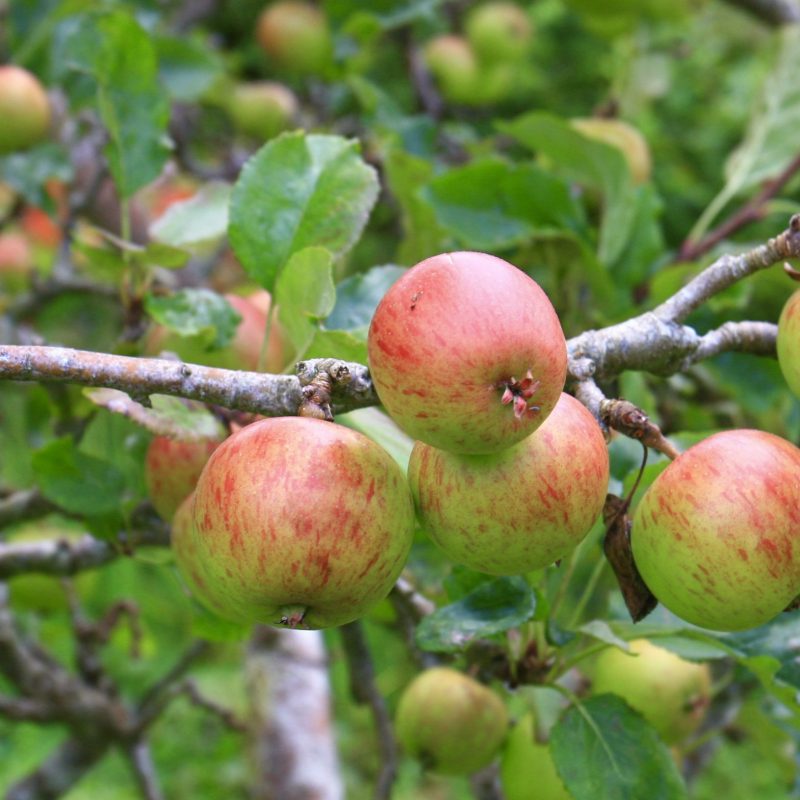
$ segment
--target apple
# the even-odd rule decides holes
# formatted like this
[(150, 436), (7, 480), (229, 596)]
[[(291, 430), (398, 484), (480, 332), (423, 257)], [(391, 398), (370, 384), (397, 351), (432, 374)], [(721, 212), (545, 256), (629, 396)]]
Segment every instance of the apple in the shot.
[(800, 449), (776, 435), (756, 430), (737, 429), (715, 433), (682, 453), (655, 479), (635, 509), (631, 539), (634, 560), (643, 579), (658, 600), (679, 617), (701, 627), (723, 631), (745, 630), (766, 622), (785, 609), (800, 592)]
[(634, 182), (639, 184), (645, 183), (650, 179), (652, 168), (649, 146), (640, 131), (628, 123), (620, 119), (602, 118), (575, 118), (570, 121), (570, 125), (582, 135), (616, 148), (623, 154)]
[(167, 521), (171, 520), (184, 499), (192, 493), (202, 470), (212, 453), (220, 443), (221, 439), (178, 440), (163, 436), (156, 436), (150, 441), (145, 458), (145, 480), (149, 496), (154, 507), (161, 517)]
[(520, 62), (528, 53), (533, 39), (533, 26), (527, 13), (516, 3), (498, 0), (474, 7), (468, 14), (465, 21), (465, 33), (479, 59), (488, 65), (500, 62)]
[(45, 90), (37, 78), (30, 72), (16, 65), (0, 66), (0, 118), (3, 122), (0, 126), (0, 155), (22, 150), (38, 143), (47, 136), (51, 119), (50, 101)]
[(243, 133), (256, 138), (267, 140), (277, 135), (291, 126), (299, 110), (299, 105), (296, 95), (287, 87), (280, 83), (269, 81), (243, 83), (236, 85), (228, 98), (227, 110), (236, 128)]
[(784, 305), (778, 321), (777, 348), (777, 356), (780, 367), (787, 384), (795, 396), (800, 397), (800, 289), (792, 294)]
[(493, 453), (512, 445), (534, 432), (557, 404), (565, 381), (567, 362), (566, 344), (560, 322), (548, 298), (535, 281), (508, 262), (483, 252), (453, 252), (429, 257), (407, 271), (390, 288), (376, 308), (368, 333), (368, 362), (378, 396), (389, 414), (408, 435), (435, 447), (458, 453)]
[(711, 680), (710, 670), (707, 664), (693, 663), (645, 639), (638, 639), (628, 642), (632, 655), (615, 647), (604, 649), (593, 665), (592, 694), (612, 693), (622, 698), (654, 727), (666, 743), (675, 744), (682, 741), (697, 728), (704, 718), (710, 702)]
[(407, 754), (420, 760), (424, 766), (434, 772), (451, 775), (470, 774), (490, 764), (498, 754), (506, 735), (508, 724), (508, 716), (504, 703), (492, 690), (463, 673), (449, 667), (434, 667), (421, 672), (402, 693), (396, 712), (395, 727), (397, 739)]
[(306, 628), (323, 628), (345, 624), (363, 615), (369, 608), (387, 596), (407, 560), (414, 532), (413, 502), (400, 467), (383, 448), (360, 433), (337, 424), (305, 417), (282, 417), (258, 421), (234, 433), (215, 450), (198, 480), (193, 509), (193, 545), (199, 572), (205, 576), (206, 594), (217, 613), (230, 619)]
[(497, 453), (482, 455), (452, 454), (417, 441), (413, 447), (407, 471), (421, 527), (452, 561), (492, 575), (512, 575), (543, 568), (572, 551), (582, 541), (602, 512), (609, 481), (609, 458), (605, 440), (597, 421), (579, 401), (565, 393), (541, 427), (521, 442)]
[(471, 105), (476, 104), (476, 95), (480, 90), (480, 70), (475, 53), (471, 45), (465, 38), (450, 34), (433, 37), (425, 46), (423, 52), (424, 61), (444, 99), (451, 103)]
[(256, 29), (256, 39), (269, 58), (278, 67), (301, 75), (320, 75), (327, 71), (333, 57), (333, 42), (327, 19), (323, 11), (311, 3), (300, 0), (280, 0), (267, 6), (259, 16)]
[[(184, 337), (161, 326), (155, 326), (146, 337), (143, 348), (146, 355), (156, 355), (163, 351), (175, 352), (184, 362), (229, 369), (256, 371), (267, 326), (267, 313), (262, 309), (270, 307), (269, 293), (262, 290), (258, 294), (247, 297), (231, 294), (223, 295), (241, 318), (233, 339), (222, 349), (208, 350), (201, 335)], [(273, 320), (264, 365), (264, 372), (280, 373), (285, 368), (287, 344), (282, 330), (277, 320)], [(266, 299), (259, 297), (262, 293), (266, 295)]]
[(7, 291), (18, 291), (24, 289), (34, 265), (33, 260), (33, 252), (28, 238), (22, 233), (15, 231), (10, 231), (0, 234), (0, 287)]
[(527, 713), (512, 729), (506, 741), (501, 757), (500, 774), (505, 800), (530, 800), (535, 796), (536, 800), (572, 800), (572, 796), (566, 789), (556, 770), (549, 744), (536, 741), (533, 715)]

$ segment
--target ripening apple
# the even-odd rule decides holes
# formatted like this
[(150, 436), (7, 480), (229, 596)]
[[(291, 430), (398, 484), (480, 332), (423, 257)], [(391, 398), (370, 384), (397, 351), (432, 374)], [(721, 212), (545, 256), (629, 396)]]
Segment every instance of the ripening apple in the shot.
[(521, 443), (489, 455), (463, 455), (451, 453), (416, 442), (407, 469), (421, 527), (452, 561), (489, 574), (512, 575), (545, 567), (572, 551), (582, 541), (602, 512), (609, 481), (609, 457), (604, 437), (595, 418), (577, 399), (563, 393), (557, 405), (541, 426)]
[(22, 150), (38, 143), (47, 136), (51, 120), (51, 108), (48, 96), (38, 79), (30, 72), (16, 65), (0, 66), (0, 146), (0, 155)]
[[(262, 308), (269, 308), (269, 293), (262, 289), (256, 302), (256, 295), (245, 297), (233, 294), (224, 294), (225, 298), (240, 316), (241, 320), (231, 341), (222, 349), (208, 349), (200, 335), (183, 337), (161, 326), (154, 326), (144, 341), (144, 352), (148, 355), (156, 355), (163, 351), (175, 352), (184, 362), (228, 369), (257, 371), (263, 340), (266, 332), (267, 315)], [(279, 373), (285, 366), (287, 345), (282, 329), (277, 320), (272, 320), (264, 367), (265, 372)], [(267, 296), (266, 302), (260, 298), (262, 294)]]
[(777, 355), (779, 364), (787, 384), (795, 396), (800, 397), (800, 289), (793, 293), (785, 303), (778, 321), (777, 348)]
[(0, 234), (0, 288), (8, 292), (21, 290), (26, 287), (34, 264), (33, 250), (27, 237), (16, 230)]
[(643, 579), (658, 600), (680, 618), (702, 627), (722, 631), (745, 630), (765, 623), (786, 608), (800, 592), (800, 449), (787, 441), (767, 432), (743, 429), (718, 432), (691, 447), (672, 462), (651, 485), (635, 509), (631, 539), (634, 560)]
[(193, 507), (193, 545), (198, 572), (205, 576), (205, 595), (216, 612), (229, 619), (305, 628), (323, 628), (345, 624), (363, 615), (369, 608), (387, 596), (407, 559), (414, 533), (413, 503), (401, 469), (384, 449), (360, 433), (337, 424), (304, 417), (282, 417), (258, 421), (234, 433), (215, 450), (198, 480)]
[(576, 118), (571, 120), (570, 125), (582, 135), (616, 148), (621, 152), (625, 159), (634, 182), (639, 184), (648, 182), (652, 171), (652, 162), (649, 147), (641, 132), (629, 123), (619, 119), (594, 117), (596, 118)]
[(563, 331), (552, 304), (536, 282), (512, 264), (494, 256), (477, 252), (454, 252), (433, 256), (412, 267), (394, 283), (377, 306), (368, 332), (368, 364), (379, 397), (387, 412), (410, 437), (454, 453), (491, 453), (507, 448), (531, 434), (543, 423), (560, 398), (566, 375), (567, 355)]
[(395, 728), (397, 739), (407, 754), (420, 760), (427, 769), (441, 774), (460, 775), (470, 774), (490, 764), (498, 754), (506, 735), (508, 724), (508, 716), (504, 703), (492, 690), (467, 675), (449, 667), (434, 667), (421, 672), (403, 692), (396, 711)]
[(527, 714), (512, 729), (504, 746), (501, 759), (500, 774), (505, 800), (556, 800), (572, 800), (572, 796), (566, 789), (556, 770), (549, 744), (536, 740), (533, 715)]
[(515, 3), (504, 0), (495, 0), (474, 7), (468, 14), (465, 21), (465, 33), (480, 60), (487, 64), (493, 64), (499, 62), (518, 62), (526, 57), (533, 39), (533, 27), (530, 19), (525, 10)]
[(299, 105), (296, 95), (285, 85), (271, 80), (237, 84), (228, 97), (227, 110), (236, 128), (243, 133), (264, 140), (272, 138), (291, 126), (299, 110)]
[(256, 39), (271, 61), (278, 67), (300, 75), (319, 75), (325, 73), (332, 61), (333, 51), (333, 42), (327, 18), (322, 10), (313, 4), (304, 0), (279, 0), (265, 7), (257, 20)]
[(703, 720), (710, 702), (711, 680), (710, 670), (707, 664), (693, 663), (645, 639), (639, 639), (628, 642), (632, 655), (615, 647), (607, 647), (596, 659), (592, 672), (592, 694), (612, 693), (622, 698), (654, 727), (667, 744), (679, 743), (695, 730)]
[(445, 34), (433, 38), (424, 47), (423, 58), (443, 98), (452, 104), (476, 105), (476, 94), (480, 92), (481, 73), (476, 56), (471, 44), (463, 37), (451, 34)]
[(202, 470), (212, 453), (220, 443), (221, 439), (178, 440), (163, 436), (156, 436), (150, 441), (145, 458), (145, 480), (151, 502), (161, 517), (168, 521), (172, 519), (178, 508), (185, 498), (192, 493)]

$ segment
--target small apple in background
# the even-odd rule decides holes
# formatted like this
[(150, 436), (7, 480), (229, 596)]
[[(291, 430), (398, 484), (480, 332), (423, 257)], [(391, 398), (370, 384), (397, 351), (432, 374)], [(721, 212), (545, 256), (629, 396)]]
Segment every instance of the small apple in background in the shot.
[(51, 111), (50, 102), (46, 92), (36, 76), (23, 68), (13, 65), (0, 66), (0, 151), (0, 155), (26, 149), (40, 142), (47, 136), (51, 120)]
[(423, 52), (424, 61), (444, 99), (453, 104), (475, 105), (479, 101), (477, 95), (480, 91), (480, 71), (475, 52), (470, 44), (465, 38), (456, 35), (446, 34), (431, 39), (425, 46)]
[(463, 673), (447, 667), (435, 667), (423, 671), (407, 687), (400, 698), (395, 717), (395, 730), (399, 742), (407, 754), (420, 760), (425, 768), (437, 773), (455, 775), (468, 775), (490, 764), (498, 754), (507, 733), (508, 717), (504, 703), (492, 690)]
[(682, 619), (705, 628), (722, 631), (746, 630), (767, 622), (789, 606), (800, 592), (800, 449), (778, 436), (758, 430), (728, 430), (711, 435), (679, 455), (651, 484), (635, 509), (631, 538), (634, 559), (643, 580), (659, 601)]
[(234, 87), (227, 100), (227, 110), (236, 128), (243, 133), (258, 139), (267, 140), (276, 136), (292, 126), (299, 110), (299, 103), (295, 94), (283, 84), (272, 81), (241, 83)]
[(787, 384), (794, 395), (800, 398), (800, 289), (792, 294), (784, 305), (778, 321), (777, 348), (777, 356), (780, 367)]
[(407, 559), (414, 534), (413, 503), (401, 469), (384, 449), (360, 433), (337, 424), (304, 417), (281, 417), (256, 421), (233, 434), (215, 450), (199, 478), (195, 492), (192, 529), (194, 560), (199, 574), (205, 576), (204, 593), (212, 610), (229, 619), (304, 628), (325, 628), (344, 624), (359, 617), (388, 595)]
[(620, 119), (604, 118), (575, 118), (570, 121), (570, 125), (580, 133), (588, 138), (593, 139), (616, 148), (623, 154), (634, 182), (638, 184), (646, 183), (650, 178), (652, 170), (652, 161), (648, 144), (640, 131), (630, 124)]
[(312, 3), (301, 0), (278, 0), (265, 8), (258, 18), (256, 30), (256, 39), (269, 58), (278, 68), (300, 75), (320, 75), (325, 73), (332, 62), (333, 52), (333, 42), (327, 19), (323, 11)]
[(701, 724), (710, 703), (711, 679), (709, 665), (688, 661), (646, 639), (629, 641), (631, 655), (615, 647), (606, 648), (597, 658), (592, 669), (592, 694), (612, 693), (622, 698), (654, 727), (667, 744), (679, 744)]
[(368, 333), (368, 357), (370, 370), (380, 401), (397, 424), (411, 437), (446, 451), (471, 454), (496, 452), (519, 442), (539, 427), (558, 402), (565, 382), (567, 363), (566, 343), (560, 322), (549, 299), (536, 282), (509, 262), (483, 252), (454, 252), (433, 256), (412, 267), (391, 286), (376, 308)]
[[(209, 350), (200, 336), (181, 336), (161, 326), (154, 326), (145, 339), (143, 352), (147, 355), (156, 355), (164, 351), (174, 352), (185, 362), (228, 369), (257, 371), (267, 324), (267, 314), (261, 309), (269, 307), (269, 293), (266, 300), (259, 292), (247, 297), (231, 294), (223, 295), (241, 318), (233, 339), (222, 349)], [(287, 346), (283, 332), (277, 320), (273, 319), (263, 368), (264, 372), (279, 373), (285, 367)]]
[(171, 520), (184, 499), (193, 492), (200, 473), (213, 452), (220, 443), (221, 439), (207, 439), (184, 441), (169, 438), (165, 436), (156, 436), (150, 442), (145, 459), (145, 479), (149, 497), (159, 515), (167, 521)]
[(593, 415), (576, 399), (565, 393), (542, 425), (521, 442), (497, 453), (486, 455), (458, 455), (416, 442), (407, 468), (421, 527), (452, 561), (489, 574), (512, 575), (543, 568), (572, 551), (582, 541), (601, 514), (608, 489), (609, 457), (604, 437)]
[(17, 292), (23, 290), (28, 284), (34, 264), (33, 250), (28, 239), (24, 234), (13, 230), (0, 234), (0, 288), (8, 292)]
[(533, 39), (533, 27), (530, 19), (525, 10), (515, 3), (498, 0), (473, 7), (465, 18), (465, 33), (479, 59), (487, 65), (502, 62), (518, 62), (527, 56)]
[(555, 768), (549, 744), (536, 741), (534, 719), (531, 714), (526, 714), (512, 729), (503, 748), (500, 769), (501, 783), (506, 800), (573, 800), (573, 796), (567, 791)]

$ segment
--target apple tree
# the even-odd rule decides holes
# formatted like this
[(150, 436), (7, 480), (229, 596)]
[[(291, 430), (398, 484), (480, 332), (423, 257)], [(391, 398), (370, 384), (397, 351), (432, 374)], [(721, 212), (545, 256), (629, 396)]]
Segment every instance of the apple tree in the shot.
[(247, 0), (0, 1), (0, 751), (0, 786), (9, 800), (205, 797), (304, 799), (666, 800), (795, 796), (800, 774), (800, 329), (798, 175), (800, 4), (795, 0)]

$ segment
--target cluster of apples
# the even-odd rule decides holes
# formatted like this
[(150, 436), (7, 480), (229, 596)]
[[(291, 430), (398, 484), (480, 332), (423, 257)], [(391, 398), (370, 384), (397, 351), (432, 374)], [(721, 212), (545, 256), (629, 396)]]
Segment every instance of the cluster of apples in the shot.
[[(409, 684), (399, 699), (395, 721), (396, 734), (405, 751), (418, 759), (431, 771), (449, 775), (470, 774), (489, 765), (499, 756), (502, 785), (506, 800), (529, 800), (533, 786), (540, 800), (567, 800), (571, 797), (557, 772), (546, 736), (531, 711), (512, 725), (506, 705), (497, 693), (468, 675), (449, 667), (433, 667), (422, 672)], [(629, 653), (613, 647), (605, 648), (586, 671), (593, 695), (610, 693), (620, 697), (652, 726), (667, 745), (678, 746), (694, 733), (706, 715), (711, 695), (711, 674), (707, 664), (692, 663), (645, 639), (628, 642)]]

